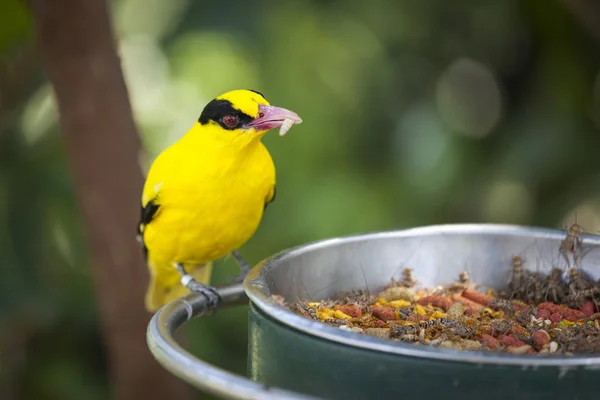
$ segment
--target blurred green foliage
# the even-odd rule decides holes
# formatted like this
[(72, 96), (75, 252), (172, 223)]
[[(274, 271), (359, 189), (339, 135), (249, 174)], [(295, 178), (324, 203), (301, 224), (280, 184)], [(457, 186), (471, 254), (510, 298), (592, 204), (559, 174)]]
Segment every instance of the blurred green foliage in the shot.
[[(273, 104), (296, 110), (305, 120), (283, 139), (274, 134), (264, 137), (278, 170), (278, 194), (255, 237), (241, 251), (249, 261), (255, 262), (288, 247), (333, 236), (427, 224), (461, 222), (496, 222), (561, 227), (575, 218), (590, 232), (600, 232), (599, 196), (600, 168), (596, 152), (600, 147), (600, 51), (594, 36), (557, 1), (507, 0), (415, 2), (407, 0), (247, 2), (240, 0), (213, 2), (142, 0), (119, 0), (112, 2), (121, 55), (136, 118), (147, 153), (144, 169), (159, 151), (185, 133), (211, 98), (233, 88), (252, 88), (263, 92)], [(64, 155), (51, 88), (44, 79), (28, 38), (31, 27), (22, 1), (10, 0), (0, 6), (0, 225), (0, 398), (107, 398), (106, 366), (92, 291), (84, 241)], [(219, 366), (243, 374), (246, 368), (246, 309), (240, 308), (190, 323), (190, 347), (194, 353)], [(230, 259), (216, 270), (216, 284), (238, 271)]]

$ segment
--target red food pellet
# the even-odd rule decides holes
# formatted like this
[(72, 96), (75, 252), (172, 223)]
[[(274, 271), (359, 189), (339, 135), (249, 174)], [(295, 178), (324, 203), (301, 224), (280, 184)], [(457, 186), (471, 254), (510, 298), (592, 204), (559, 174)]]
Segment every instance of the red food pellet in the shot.
[(455, 295), (454, 297), (453, 295), (453, 300), (463, 303), (466, 306), (475, 310), (480, 310), (484, 308), (484, 306), (476, 302), (466, 298), (460, 295)]
[(551, 314), (549, 318), (553, 323), (557, 323), (561, 321), (563, 318), (561, 314), (556, 312), (552, 314)]
[(385, 322), (381, 320), (377, 320), (373, 325), (375, 326), (373, 327), (381, 328), (385, 327)]
[(491, 349), (494, 349), (499, 345), (499, 341), (495, 338), (487, 334), (482, 334), (481, 337), (480, 343), (485, 346), (486, 346)]
[(449, 309), (452, 304), (452, 300), (446, 297), (433, 295), (429, 295), (431, 296), (426, 296), (418, 300), (418, 304), (424, 306), (431, 305), (435, 307), (438, 307), (446, 311)]
[(421, 322), (419, 321), (424, 320), (427, 318), (424, 316), (422, 316), (418, 314), (413, 314), (406, 318), (407, 321), (416, 322)]
[(536, 317), (539, 318), (545, 319), (549, 319), (552, 314), (550, 310), (546, 308), (542, 309), (539, 309), (537, 314)]
[(496, 300), (496, 298), (492, 296), (486, 294), (471, 290), (465, 290), (462, 294), (462, 296), (466, 298), (484, 306), (489, 306), (489, 305), (492, 301)]
[(585, 318), (586, 316), (583, 312), (565, 307), (562, 313), (564, 319), (574, 322)]
[(381, 306), (371, 307), (372, 315), (384, 321), (393, 320), (395, 319), (395, 315), (393, 310), (391, 308), (383, 306)]
[(552, 313), (557, 313), (561, 311), (561, 307), (560, 306), (550, 302), (543, 302), (545, 303), (540, 303), (538, 306), (538, 310), (546, 309), (550, 311)]
[(533, 343), (535, 349), (540, 350), (542, 347), (550, 342), (550, 338), (549, 334), (545, 331), (541, 330), (536, 332), (531, 336)]
[(362, 317), (362, 312), (360, 308), (356, 306), (348, 305), (338, 305), (334, 307), (334, 310), (338, 310), (351, 317), (358, 318)]
[(526, 345), (526, 343), (513, 336), (508, 335), (501, 337), (501, 342), (504, 346), (509, 347), (511, 346), (516, 347), (520, 347)]
[(591, 316), (595, 311), (595, 306), (593, 302), (591, 301), (589, 301), (579, 306), (581, 307), (578, 309), (587, 317)]

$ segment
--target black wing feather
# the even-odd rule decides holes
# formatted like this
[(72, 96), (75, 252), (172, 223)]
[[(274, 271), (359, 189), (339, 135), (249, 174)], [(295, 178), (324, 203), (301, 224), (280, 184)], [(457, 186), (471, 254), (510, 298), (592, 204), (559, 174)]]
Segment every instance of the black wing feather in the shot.
[(143, 248), (144, 257), (147, 261), (148, 250), (143, 240), (143, 231), (145, 226), (150, 223), (153, 217), (159, 209), (159, 205), (154, 202), (154, 200), (150, 200), (145, 206), (141, 207), (140, 221), (137, 228), (137, 237), (139, 241)]

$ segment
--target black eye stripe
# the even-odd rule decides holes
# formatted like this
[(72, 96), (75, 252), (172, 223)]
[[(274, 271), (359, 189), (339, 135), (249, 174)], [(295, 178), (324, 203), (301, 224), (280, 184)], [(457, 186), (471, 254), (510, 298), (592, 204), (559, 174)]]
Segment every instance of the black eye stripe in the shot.
[[(249, 123), (254, 119), (252, 117), (234, 108), (229, 100), (217, 100), (215, 99), (208, 103), (202, 112), (198, 120), (199, 123), (203, 125), (207, 124), (211, 120), (217, 123), (225, 129), (232, 130)], [(228, 115), (234, 115), (238, 117), (238, 125), (231, 127), (226, 125), (223, 121), (223, 117)]]

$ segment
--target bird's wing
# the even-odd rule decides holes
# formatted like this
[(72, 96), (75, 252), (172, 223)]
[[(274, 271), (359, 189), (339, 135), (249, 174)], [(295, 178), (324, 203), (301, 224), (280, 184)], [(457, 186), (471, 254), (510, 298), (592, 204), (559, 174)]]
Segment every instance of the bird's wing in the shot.
[(145, 228), (155, 215), (159, 208), (159, 206), (154, 199), (147, 202), (146, 205), (142, 205), (141, 210), (141, 215), (137, 230), (137, 240), (143, 248), (144, 252), (144, 256), (147, 260), (147, 253), (148, 251), (145, 245), (143, 237), (143, 233)]
[(162, 177), (165, 175), (162, 166), (165, 163), (157, 163), (158, 159), (163, 157), (164, 151), (152, 165), (149, 172), (144, 185), (141, 204), (141, 211), (139, 223), (137, 229), (137, 240), (144, 249), (144, 255), (147, 259), (147, 249), (144, 242), (143, 235), (145, 229), (150, 222), (156, 217), (160, 207), (160, 200), (159, 202), (161, 188), (163, 184)]

